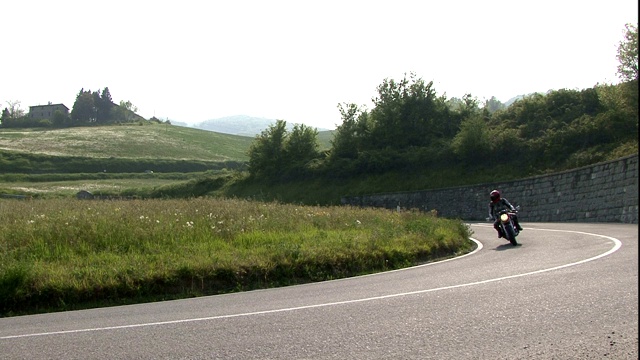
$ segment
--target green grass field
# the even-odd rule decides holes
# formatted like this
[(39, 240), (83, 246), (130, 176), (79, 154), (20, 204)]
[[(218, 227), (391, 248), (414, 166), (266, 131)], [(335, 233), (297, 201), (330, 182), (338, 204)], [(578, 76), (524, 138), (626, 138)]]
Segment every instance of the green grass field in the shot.
[[(227, 178), (243, 176), (230, 170), (183, 173), (114, 173), (110, 172), (64, 173), (38, 173), (38, 167), (32, 173), (0, 174), (0, 193), (30, 195), (32, 200), (0, 199), (0, 316), (66, 310), (205, 295), (325, 280), (398, 268), (470, 251), (469, 229), (461, 223), (412, 212), (398, 213), (380, 209), (363, 209), (335, 206), (303, 206), (275, 202), (282, 185), (276, 186), (273, 194), (269, 188), (244, 188), (266, 195), (258, 201), (243, 200), (242, 189), (229, 189), (229, 194), (214, 189)], [(248, 148), (254, 139), (162, 124), (42, 130), (0, 130), (0, 150), (30, 155), (21, 161), (34, 161), (34, 155), (83, 158), (75, 161), (77, 166), (92, 165), (99, 158), (206, 161), (246, 161)], [(94, 193), (142, 197), (148, 200), (78, 200), (74, 197), (81, 189)], [(317, 196), (335, 204), (340, 188), (316, 185), (324, 189)], [(328, 149), (332, 134), (325, 131), (318, 140)], [(293, 197), (310, 187), (304, 186), (299, 190), (288, 189)], [(41, 157), (41, 163), (54, 162), (53, 158)]]
[(154, 179), (139, 179), (116, 179), (94, 180), (79, 180), (57, 181), (31, 182), (15, 182), (0, 184), (0, 193), (4, 192), (10, 194), (27, 194), (31, 196), (39, 196), (44, 198), (51, 197), (74, 197), (79, 191), (84, 190), (96, 194), (102, 193), (111, 194), (118, 194), (131, 189), (150, 189), (183, 183), (186, 180)]
[(469, 241), (470, 229), (459, 221), (440, 219), (421, 213), (345, 207), (314, 207), (229, 199), (200, 198), (185, 200), (121, 200), (111, 201), (60, 199), (36, 200), (0, 200), (0, 316), (49, 311), (65, 310), (222, 293), (332, 279), (398, 268), (470, 251), (474, 244)]
[(121, 158), (162, 159), (217, 161), (233, 160), (248, 161), (248, 150), (253, 138), (212, 132), (190, 128), (163, 124), (148, 125), (105, 126), (93, 127), (79, 127), (59, 129), (0, 129), (0, 149), (24, 153), (63, 156), (76, 156), (100, 158), (109, 157)]
[[(13, 152), (60, 156), (76, 156), (102, 158), (107, 157), (123, 158), (192, 160), (211, 161), (248, 161), (248, 150), (255, 138), (243, 136), (224, 134), (199, 129), (161, 124), (135, 125), (80, 127), (57, 129), (0, 129), (0, 150), (9, 150)], [(318, 134), (319, 150), (329, 149), (333, 135), (333, 131), (325, 131)]]

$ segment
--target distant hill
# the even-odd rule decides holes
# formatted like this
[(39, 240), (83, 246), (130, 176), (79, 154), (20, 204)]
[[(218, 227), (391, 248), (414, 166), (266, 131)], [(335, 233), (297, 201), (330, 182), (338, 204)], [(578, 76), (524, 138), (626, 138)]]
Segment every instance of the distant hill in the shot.
[(276, 120), (264, 118), (254, 117), (243, 115), (237, 115), (220, 118), (207, 120), (193, 126), (194, 128), (228, 134), (254, 137), (276, 122)]
[[(173, 125), (189, 127), (196, 129), (209, 131), (218, 133), (248, 137), (252, 139), (259, 135), (270, 126), (276, 123), (277, 120), (243, 115), (238, 115), (220, 118), (207, 120), (194, 125), (190, 125), (180, 122), (172, 121)], [(328, 150), (331, 146), (330, 142), (333, 138), (334, 130), (316, 128), (318, 131), (318, 141), (320, 146), (320, 150)], [(290, 132), (295, 124), (287, 122), (287, 123), (287, 127)]]
[[(272, 119), (242, 115), (237, 115), (220, 118), (207, 120), (192, 126), (193, 128), (227, 134), (254, 137), (260, 134), (270, 126), (276, 123), (277, 119)], [(294, 123), (287, 122), (287, 126), (290, 131), (293, 127)], [(322, 129), (318, 128), (317, 131), (327, 131), (327, 129)]]
[(545, 93), (537, 92), (539, 93), (531, 93), (518, 95), (514, 97), (510, 98), (510, 99), (503, 103), (506, 106), (504, 107), (508, 107), (517, 101), (536, 94), (548, 94), (554, 91), (552, 88)]
[(522, 99), (528, 95), (519, 95), (515, 97), (513, 97), (511, 98), (504, 103), (505, 107), (508, 107), (514, 103), (515, 103), (515, 101)]

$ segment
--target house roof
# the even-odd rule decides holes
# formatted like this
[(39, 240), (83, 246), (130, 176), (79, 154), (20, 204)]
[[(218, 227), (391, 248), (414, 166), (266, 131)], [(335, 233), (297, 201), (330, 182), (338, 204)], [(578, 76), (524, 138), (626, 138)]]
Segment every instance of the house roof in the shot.
[(69, 110), (69, 108), (63, 104), (61, 103), (57, 104), (52, 104), (40, 105), (30, 106), (30, 108), (40, 107), (53, 106), (62, 106), (68, 110)]

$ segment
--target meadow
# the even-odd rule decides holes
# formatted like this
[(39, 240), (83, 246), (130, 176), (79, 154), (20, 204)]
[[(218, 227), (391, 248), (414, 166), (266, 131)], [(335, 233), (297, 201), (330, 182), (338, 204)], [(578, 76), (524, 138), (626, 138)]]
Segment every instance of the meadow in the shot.
[(154, 125), (134, 125), (79, 127), (56, 129), (0, 129), (0, 149), (12, 150), (11, 152), (65, 157), (72, 156), (80, 156), (88, 158), (130, 158), (139, 160), (146, 159), (221, 161), (231, 160), (248, 161), (247, 151), (254, 138), (248, 137), (217, 133), (185, 127), (156, 124)]
[(150, 180), (138, 178), (128, 179), (102, 179), (78, 180), (42, 181), (38, 182), (28, 181), (23, 181), (4, 183), (0, 182), (0, 193), (15, 194), (28, 194), (28, 196), (45, 198), (58, 197), (73, 198), (79, 191), (84, 190), (96, 194), (119, 194), (131, 189), (151, 189), (183, 182), (185, 180), (157, 179)]
[(427, 213), (344, 207), (320, 207), (231, 199), (197, 198), (192, 199), (118, 200), (106, 201), (60, 198), (27, 200), (0, 199), (0, 315), (5, 316), (181, 298), (327, 280), (399, 268), (469, 252), (473, 248), (468, 227), (459, 221), (443, 219)]

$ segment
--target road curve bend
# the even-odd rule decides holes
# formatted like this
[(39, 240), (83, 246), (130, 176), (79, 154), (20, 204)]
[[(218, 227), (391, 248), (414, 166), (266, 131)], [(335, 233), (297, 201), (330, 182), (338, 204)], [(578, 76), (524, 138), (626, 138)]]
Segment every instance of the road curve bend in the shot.
[(518, 238), (521, 246), (514, 247), (498, 237), (489, 223), (470, 223), (478, 246), (475, 252), (454, 259), (378, 274), (297, 286), (156, 303), (6, 318), (0, 318), (0, 359), (391, 359), (583, 359), (587, 358), (638, 359), (638, 226), (625, 224), (594, 224), (522, 223), (525, 229)]

